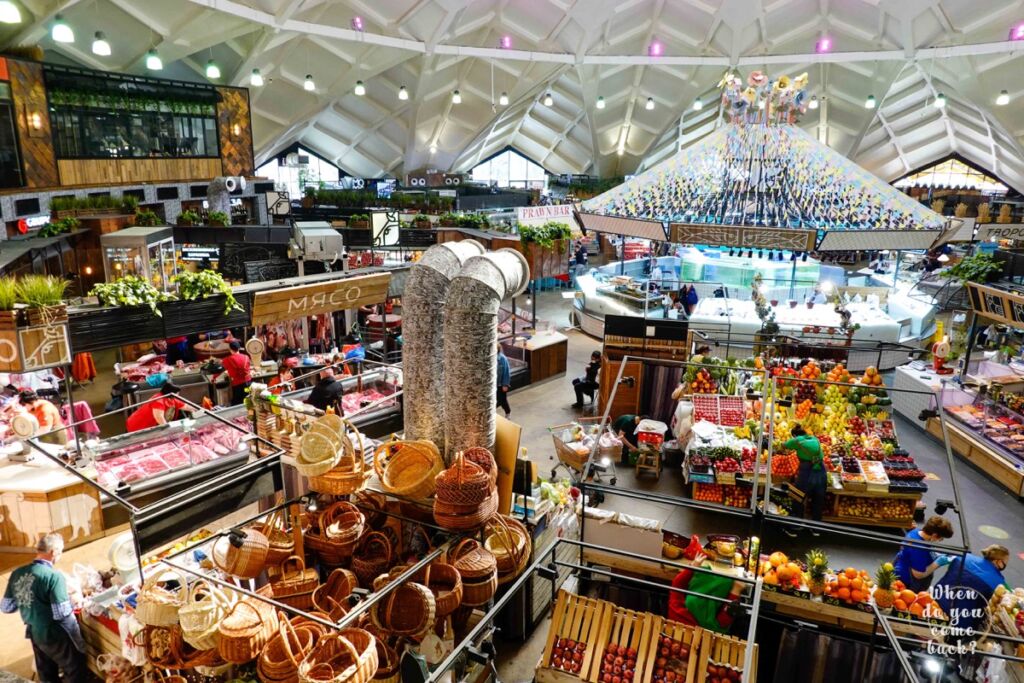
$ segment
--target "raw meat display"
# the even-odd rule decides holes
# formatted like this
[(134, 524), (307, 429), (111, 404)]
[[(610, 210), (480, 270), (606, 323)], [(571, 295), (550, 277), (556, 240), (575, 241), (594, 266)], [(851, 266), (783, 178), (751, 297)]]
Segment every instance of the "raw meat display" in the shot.
[[(342, 400), (343, 411), (346, 415), (351, 414), (359, 410), (362, 406), (386, 399), (390, 396), (373, 389), (369, 389), (362, 392), (354, 392), (343, 395)], [(380, 407), (394, 405), (394, 398), (393, 400), (382, 403)]]

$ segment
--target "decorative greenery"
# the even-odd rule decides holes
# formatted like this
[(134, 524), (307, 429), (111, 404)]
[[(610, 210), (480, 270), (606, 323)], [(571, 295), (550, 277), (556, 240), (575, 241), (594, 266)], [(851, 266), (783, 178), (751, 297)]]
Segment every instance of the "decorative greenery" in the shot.
[(942, 273), (944, 277), (953, 279), (964, 285), (969, 282), (987, 282), (990, 276), (1002, 270), (1004, 266), (990, 255), (980, 251), (964, 258), (959, 262)]
[(568, 239), (571, 235), (571, 228), (567, 224), (553, 221), (549, 221), (539, 226), (529, 225), (519, 225), (518, 230), (521, 243), (527, 245), (532, 242), (545, 249), (553, 248), (556, 241)]
[(69, 216), (46, 224), (41, 228), (37, 234), (38, 237), (53, 237), (74, 231), (80, 227), (80, 222), (78, 218)]
[(461, 214), (458, 219), (458, 226), (463, 228), (483, 230), (489, 228), (489, 223), (486, 217), (480, 214), (469, 213), (471, 214)]
[(178, 292), (182, 300), (193, 300), (204, 299), (222, 293), (225, 297), (225, 306), (224, 315), (230, 314), (232, 310), (244, 310), (235, 299), (231, 286), (218, 271), (208, 270), (197, 272), (184, 271), (175, 276), (174, 281), (178, 286)]
[(50, 90), (47, 94), (50, 104), (56, 107), (72, 107), (140, 112), (159, 112), (189, 115), (216, 116), (215, 103), (209, 102), (164, 99), (139, 95), (113, 94), (79, 90), (57, 90)]
[(82, 210), (117, 210), (133, 214), (139, 202), (136, 197), (130, 195), (123, 197), (112, 197), (108, 195), (81, 197), (55, 197), (50, 200), (50, 210), (56, 212)]
[(191, 223), (192, 225), (196, 225), (200, 223), (201, 219), (200, 215), (195, 210), (185, 210), (178, 214), (178, 222)]
[(354, 214), (350, 216), (349, 223), (350, 226), (357, 222), (368, 222), (372, 219), (369, 214)]
[(445, 212), (439, 216), (440, 223), (443, 225), (458, 225), (459, 221), (459, 215), (451, 212)]
[(210, 211), (207, 217), (208, 223), (224, 226), (228, 226), (230, 223), (230, 217), (227, 213), (220, 211)]
[(159, 225), (161, 222), (156, 213), (150, 210), (141, 210), (135, 213), (135, 226), (151, 227)]
[(304, 188), (305, 196), (312, 197), (317, 205), (328, 205), (343, 208), (365, 208), (370, 207), (395, 208), (409, 210), (434, 210), (449, 209), (454, 205), (455, 197), (442, 197), (433, 193), (412, 194), (396, 193), (389, 198), (379, 198), (374, 190), (350, 190), (318, 188), (308, 183)]
[(67, 280), (59, 277), (46, 275), (32, 275), (24, 275), (17, 283), (16, 288), (17, 299), (31, 308), (37, 308), (61, 305), (64, 301), (64, 297), (69, 284)]
[(762, 291), (763, 276), (758, 272), (753, 277), (751, 296), (755, 306), (755, 311), (762, 324), (761, 330), (761, 334), (770, 336), (778, 334), (780, 327), (776, 321), (774, 308), (770, 306)]
[(423, 213), (419, 213), (414, 216), (412, 220), (414, 223), (419, 222), (430, 222), (430, 217)]
[(11, 276), (0, 277), (0, 311), (9, 311), (14, 310), (17, 299), (17, 282), (15, 278)]
[(149, 281), (134, 275), (126, 275), (111, 283), (98, 283), (90, 291), (90, 296), (96, 296), (101, 304), (105, 306), (118, 307), (137, 306), (148, 305), (155, 315), (163, 316), (158, 307), (158, 303), (175, 299), (174, 295), (157, 289)]
[(136, 211), (139, 203), (138, 198), (133, 195), (122, 195), (121, 200), (121, 207), (128, 213), (132, 213)]

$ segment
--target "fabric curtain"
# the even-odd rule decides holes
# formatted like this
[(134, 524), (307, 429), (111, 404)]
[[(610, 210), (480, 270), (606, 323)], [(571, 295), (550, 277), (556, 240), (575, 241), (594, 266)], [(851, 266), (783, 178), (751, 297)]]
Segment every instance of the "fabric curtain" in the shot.
[(682, 376), (684, 368), (676, 366), (669, 366), (647, 363), (644, 369), (644, 384), (641, 403), (641, 411), (655, 420), (670, 424), (674, 409), (675, 403), (671, 398), (671, 394), (678, 385)]
[(875, 652), (874, 657), (868, 644), (806, 630), (785, 629), (781, 636), (773, 679), (776, 683), (861, 683), (866, 680), (875, 683), (902, 683), (904, 676), (895, 655), (890, 652)]

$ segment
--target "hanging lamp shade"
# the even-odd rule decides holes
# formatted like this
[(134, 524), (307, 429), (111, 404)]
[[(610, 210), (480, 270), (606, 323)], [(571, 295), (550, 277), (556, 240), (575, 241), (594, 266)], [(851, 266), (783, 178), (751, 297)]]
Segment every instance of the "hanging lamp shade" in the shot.
[(73, 43), (75, 39), (73, 31), (60, 14), (54, 16), (54, 22), (51, 29), (51, 37), (55, 42), (64, 43)]
[(218, 79), (222, 76), (219, 68), (211, 58), (207, 63), (205, 73), (207, 78), (212, 79)]
[(152, 49), (147, 52), (146, 61), (146, 68), (155, 71), (162, 70), (163, 67), (162, 60), (155, 49)]

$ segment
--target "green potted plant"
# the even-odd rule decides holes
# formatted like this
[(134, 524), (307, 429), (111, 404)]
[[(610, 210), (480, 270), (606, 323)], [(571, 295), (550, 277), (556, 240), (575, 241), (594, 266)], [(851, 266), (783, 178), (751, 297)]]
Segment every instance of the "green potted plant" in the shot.
[(426, 214), (422, 213), (417, 213), (414, 217), (412, 222), (415, 228), (420, 229), (430, 229), (432, 225), (430, 218)]
[(189, 209), (181, 212), (178, 216), (176, 221), (177, 225), (185, 227), (199, 225), (201, 222), (201, 218), (197, 211)]
[(131, 195), (123, 195), (121, 198), (121, 207), (124, 213), (129, 214), (135, 213), (139, 204), (138, 197)]
[(158, 290), (146, 279), (133, 275), (126, 275), (110, 283), (98, 283), (90, 291), (90, 296), (96, 296), (101, 305), (113, 307), (148, 306), (155, 315), (162, 317), (162, 312), (158, 309), (158, 304), (164, 301), (169, 301), (175, 298), (172, 294)]
[(0, 277), (0, 330), (13, 330), (17, 328), (17, 320), (18, 316), (17, 305), (18, 300), (17, 293), (17, 282), (13, 276)]
[(135, 217), (135, 226), (152, 227), (160, 225), (160, 218), (156, 213), (150, 210), (143, 209), (136, 212)]
[(370, 225), (370, 216), (367, 214), (353, 214), (350, 218), (348, 223), (350, 228), (361, 229), (369, 229)]
[(966, 257), (940, 274), (944, 277), (954, 279), (962, 285), (972, 282), (984, 283), (989, 281), (1004, 268), (1003, 264), (984, 252), (979, 251)]
[(233, 309), (239, 311), (244, 310), (235, 298), (231, 286), (220, 273), (212, 270), (204, 270), (199, 272), (183, 271), (174, 277), (174, 281), (177, 285), (180, 299), (189, 301), (203, 299), (217, 295), (225, 295), (224, 315), (229, 315)]
[(58, 322), (65, 322), (67, 318), (66, 305), (64, 299), (69, 282), (62, 278), (54, 276), (33, 274), (23, 276), (16, 285), (16, 298), (27, 307), (26, 314), (30, 325), (43, 325)]
[(225, 227), (230, 225), (230, 218), (227, 213), (220, 211), (212, 211), (208, 213), (207, 222), (210, 226), (220, 226)]
[(80, 227), (80, 222), (78, 218), (72, 216), (68, 216), (49, 223), (48, 223), (41, 228), (37, 234), (38, 237), (52, 237), (71, 232)]
[(307, 184), (304, 188), (303, 198), (302, 199), (301, 204), (303, 208), (311, 208), (317, 204), (317, 187), (311, 184)]
[(451, 212), (445, 212), (439, 216), (439, 224), (443, 227), (457, 227), (459, 224), (459, 216)]

